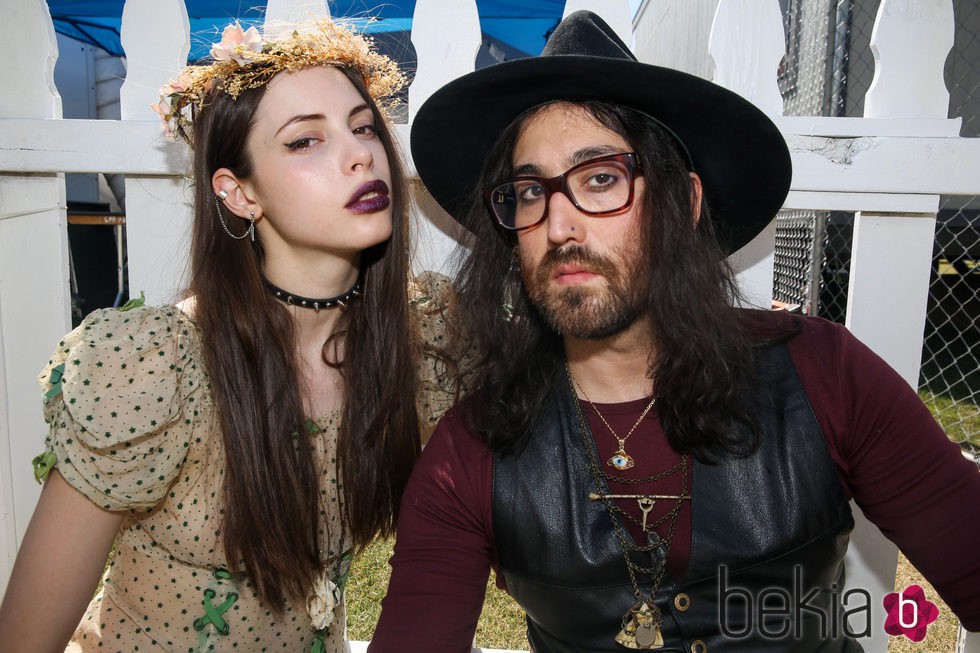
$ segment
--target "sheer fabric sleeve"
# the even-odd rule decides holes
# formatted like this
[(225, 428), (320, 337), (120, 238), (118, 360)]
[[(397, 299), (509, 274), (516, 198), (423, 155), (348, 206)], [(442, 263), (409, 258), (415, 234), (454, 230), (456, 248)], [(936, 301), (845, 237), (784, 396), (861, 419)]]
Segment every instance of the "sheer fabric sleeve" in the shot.
[(110, 309), (94, 312), (62, 340), (39, 377), (43, 395), (43, 413), (49, 428), (45, 451), (66, 481), (95, 503), (108, 510), (149, 509), (163, 498), (185, 458), (189, 444), (203, 372), (194, 354), (196, 339), (193, 324), (177, 308), (138, 307), (128, 310)]
[(425, 272), (416, 277), (409, 286), (409, 298), (416, 329), (422, 344), (422, 348), (418, 370), (418, 388), (417, 405), (423, 442), (427, 442), (440, 418), (465, 394), (467, 363), (465, 357), (458, 353), (459, 346), (451, 338), (450, 326), (456, 306), (455, 294), (450, 281), (446, 276), (431, 272)]

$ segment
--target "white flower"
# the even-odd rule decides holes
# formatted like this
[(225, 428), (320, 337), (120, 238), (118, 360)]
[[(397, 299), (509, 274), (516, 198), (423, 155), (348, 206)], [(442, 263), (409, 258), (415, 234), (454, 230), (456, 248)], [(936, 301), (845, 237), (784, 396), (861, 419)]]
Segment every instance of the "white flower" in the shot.
[(325, 569), (317, 578), (313, 587), (313, 592), (308, 599), (307, 608), (313, 628), (317, 630), (324, 630), (330, 626), (334, 619), (336, 607), (340, 600), (337, 585), (329, 579), (328, 573)]

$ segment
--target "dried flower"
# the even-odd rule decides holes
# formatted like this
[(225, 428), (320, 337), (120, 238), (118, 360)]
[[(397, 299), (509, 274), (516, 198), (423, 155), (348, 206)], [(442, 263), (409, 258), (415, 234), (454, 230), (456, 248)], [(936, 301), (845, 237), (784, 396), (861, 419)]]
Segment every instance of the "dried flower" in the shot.
[(330, 626), (334, 619), (336, 607), (340, 602), (338, 587), (328, 576), (328, 571), (324, 570), (317, 578), (313, 586), (313, 591), (307, 601), (307, 608), (313, 628), (318, 631), (324, 630)]
[(185, 70), (177, 78), (161, 88), (161, 96), (168, 96), (184, 92), (188, 89), (193, 82), (193, 78), (191, 74)]

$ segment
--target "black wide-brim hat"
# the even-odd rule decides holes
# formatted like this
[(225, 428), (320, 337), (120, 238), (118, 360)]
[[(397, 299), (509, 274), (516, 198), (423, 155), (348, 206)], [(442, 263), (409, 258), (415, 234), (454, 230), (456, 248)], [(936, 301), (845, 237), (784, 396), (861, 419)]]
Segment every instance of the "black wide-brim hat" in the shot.
[(578, 101), (599, 100), (636, 109), (662, 123), (686, 147), (693, 171), (699, 175), (722, 248), (730, 254), (745, 245), (768, 225), (784, 202), (791, 181), (791, 160), (786, 143), (776, 126), (759, 108), (737, 94), (711, 82), (680, 71), (639, 62), (603, 19), (586, 10), (571, 14), (557, 26), (540, 56), (510, 61), (484, 68), (455, 79), (436, 91), (418, 110), (411, 129), (411, 149), (417, 172), (432, 196), (452, 217), (471, 230), (468, 213), (484, 165), (495, 142), (510, 123), (528, 109), (559, 100)]

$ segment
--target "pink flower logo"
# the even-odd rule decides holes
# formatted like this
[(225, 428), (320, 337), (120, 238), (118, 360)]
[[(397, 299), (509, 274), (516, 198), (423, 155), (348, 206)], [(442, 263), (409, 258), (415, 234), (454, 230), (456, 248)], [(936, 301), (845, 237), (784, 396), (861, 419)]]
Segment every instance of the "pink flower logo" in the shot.
[(913, 584), (901, 592), (893, 592), (884, 597), (883, 605), (887, 613), (884, 629), (889, 635), (896, 636), (903, 635), (914, 642), (920, 642), (925, 638), (928, 626), (938, 618), (939, 612), (938, 607), (927, 599), (922, 588), (918, 584)]

